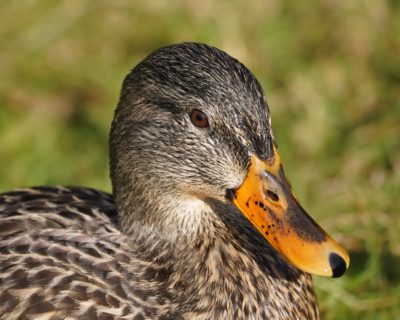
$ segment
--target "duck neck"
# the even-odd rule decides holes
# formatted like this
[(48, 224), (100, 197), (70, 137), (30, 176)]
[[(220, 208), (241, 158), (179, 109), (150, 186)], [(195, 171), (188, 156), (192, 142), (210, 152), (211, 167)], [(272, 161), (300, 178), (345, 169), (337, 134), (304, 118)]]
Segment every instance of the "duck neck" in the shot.
[[(204, 201), (194, 196), (178, 193), (174, 194), (152, 195), (152, 196), (131, 192), (126, 198), (121, 199), (117, 199), (119, 216), (119, 225), (121, 232), (136, 242), (144, 240), (161, 243), (164, 247), (170, 245), (171, 249), (179, 251), (191, 249), (205, 239), (211, 240), (216, 238), (217, 230), (224, 227), (218, 216), (206, 201)], [(157, 199), (157, 201), (152, 201), (149, 199)]]
[[(234, 206), (222, 201), (210, 200), (203, 201), (196, 198), (175, 195), (171, 198), (157, 196), (157, 203), (151, 202), (139, 197), (125, 202), (127, 206), (119, 206), (121, 231), (130, 238), (131, 242), (140, 261), (151, 261), (151, 274), (164, 277), (161, 285), (171, 292), (179, 305), (190, 306), (187, 310), (194, 310), (206, 318), (216, 319), (225, 318), (275, 318), (273, 313), (266, 313), (266, 305), (273, 310), (283, 301), (290, 299), (300, 300), (307, 292), (307, 300), (316, 301), (311, 286), (311, 277), (287, 265), (254, 229), (244, 216), (240, 214)], [(289, 289), (279, 295), (271, 295), (271, 291), (275, 292), (281, 286), (283, 281)], [(129, 206), (129, 202), (142, 204), (136, 207)], [(193, 316), (189, 311), (188, 318)]]

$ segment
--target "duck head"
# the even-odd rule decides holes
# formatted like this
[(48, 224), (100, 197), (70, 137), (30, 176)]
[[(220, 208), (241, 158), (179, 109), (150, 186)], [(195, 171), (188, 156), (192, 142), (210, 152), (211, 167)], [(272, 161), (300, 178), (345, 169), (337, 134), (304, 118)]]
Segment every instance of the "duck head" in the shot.
[(209, 213), (205, 219), (207, 199), (216, 199), (229, 207), (236, 206), (238, 215), (243, 214), (271, 245), (293, 265), (303, 271), (315, 274), (335, 277), (342, 276), (349, 264), (349, 256), (303, 209), (294, 195), (286, 178), (272, 133), (270, 114), (261, 86), (250, 71), (238, 61), (218, 49), (202, 44), (186, 43), (158, 49), (136, 66), (124, 81), (119, 103), (115, 113), (110, 139), (111, 175), (114, 193), (119, 211), (122, 231), (129, 234), (131, 225), (139, 221), (145, 225), (160, 226), (167, 223), (182, 232), (207, 227), (201, 224), (218, 217)]

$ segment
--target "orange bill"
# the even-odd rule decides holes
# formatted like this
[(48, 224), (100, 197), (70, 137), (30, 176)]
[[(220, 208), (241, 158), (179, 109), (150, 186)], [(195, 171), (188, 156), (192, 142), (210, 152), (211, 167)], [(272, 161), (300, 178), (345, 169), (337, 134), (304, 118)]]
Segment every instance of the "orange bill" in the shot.
[(341, 277), (349, 266), (349, 257), (346, 251), (321, 228), (303, 209), (292, 192), (290, 186), (285, 177), (278, 152), (274, 146), (274, 156), (270, 159), (263, 161), (251, 154), (251, 162), (247, 176), (242, 185), (234, 191), (233, 202), (274, 248), (284, 256), (289, 262), (302, 271), (314, 274), (333, 277)]

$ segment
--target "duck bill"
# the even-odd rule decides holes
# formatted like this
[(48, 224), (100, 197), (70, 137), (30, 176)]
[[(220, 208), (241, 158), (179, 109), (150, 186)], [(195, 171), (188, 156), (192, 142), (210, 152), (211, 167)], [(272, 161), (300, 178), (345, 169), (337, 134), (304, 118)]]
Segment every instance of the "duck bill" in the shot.
[(274, 156), (264, 161), (251, 154), (251, 162), (247, 176), (242, 185), (233, 192), (233, 202), (274, 248), (284, 256), (289, 262), (302, 271), (314, 274), (333, 277), (341, 277), (349, 266), (349, 257), (346, 251), (334, 240), (304, 211), (291, 190), (290, 186), (285, 177), (278, 152), (274, 145)]

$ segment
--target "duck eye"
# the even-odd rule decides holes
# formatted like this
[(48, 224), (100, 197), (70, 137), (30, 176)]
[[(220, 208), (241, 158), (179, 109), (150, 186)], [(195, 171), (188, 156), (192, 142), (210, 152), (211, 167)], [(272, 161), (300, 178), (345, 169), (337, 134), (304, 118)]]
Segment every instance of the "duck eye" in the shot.
[(204, 128), (209, 127), (208, 117), (201, 111), (197, 109), (194, 109), (190, 114), (190, 118), (192, 123), (197, 127)]

